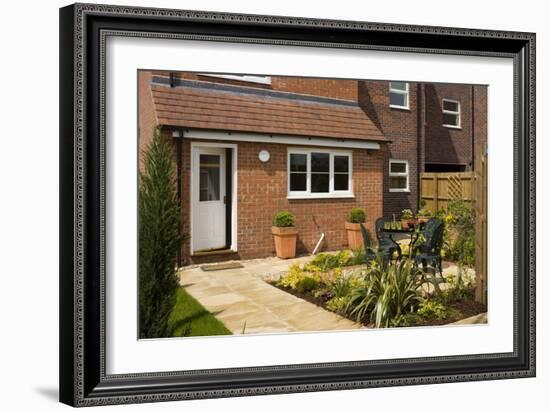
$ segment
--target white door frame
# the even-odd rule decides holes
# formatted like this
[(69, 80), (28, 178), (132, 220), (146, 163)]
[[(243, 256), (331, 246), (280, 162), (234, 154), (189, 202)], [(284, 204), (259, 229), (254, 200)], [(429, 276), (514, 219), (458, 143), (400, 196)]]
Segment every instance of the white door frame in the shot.
[(227, 148), (232, 148), (232, 161), (231, 174), (232, 180), (231, 203), (231, 242), (230, 249), (235, 252), (237, 251), (237, 169), (237, 152), (238, 146), (237, 144), (205, 142), (191, 141), (190, 146), (190, 190), (190, 214), (189, 218), (190, 226), (190, 254), (194, 256), (193, 241), (193, 219), (194, 197), (193, 183), (194, 179), (194, 157), (195, 150), (202, 147)]

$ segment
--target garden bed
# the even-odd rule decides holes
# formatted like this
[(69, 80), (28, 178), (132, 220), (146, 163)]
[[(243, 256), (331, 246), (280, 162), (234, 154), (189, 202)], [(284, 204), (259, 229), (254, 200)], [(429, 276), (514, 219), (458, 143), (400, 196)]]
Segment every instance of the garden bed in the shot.
[[(414, 315), (414, 323), (403, 325), (400, 327), (413, 326), (432, 326), (445, 325), (467, 318), (486, 312), (487, 310), (486, 306), (471, 300), (463, 300), (449, 304), (448, 308), (452, 310), (456, 310), (456, 314), (451, 317), (441, 320), (434, 318), (428, 319), (424, 318), (419, 315)], [(303, 293), (291, 288), (278, 285), (276, 281), (268, 281), (269, 284), (279, 289), (320, 307), (328, 311), (327, 306), (328, 301), (308, 293)], [(350, 320), (357, 322), (357, 319), (353, 316), (343, 313), (336, 313)], [(367, 320), (360, 323), (367, 327), (372, 327), (372, 324)]]
[[(486, 312), (486, 307), (474, 301), (474, 283), (450, 274), (444, 284), (438, 292), (426, 293), (426, 283), (418, 268), (410, 261), (392, 262), (382, 270), (379, 262), (357, 265), (363, 256), (357, 251), (351, 252), (343, 251), (337, 254), (321, 254), (303, 266), (295, 264), (277, 281), (266, 281), (272, 286), (341, 316), (369, 327), (397, 327), (445, 325)], [(377, 316), (375, 311), (380, 304), (384, 304), (382, 320), (374, 321)], [(441, 282), (441, 277), (432, 277), (431, 281)]]

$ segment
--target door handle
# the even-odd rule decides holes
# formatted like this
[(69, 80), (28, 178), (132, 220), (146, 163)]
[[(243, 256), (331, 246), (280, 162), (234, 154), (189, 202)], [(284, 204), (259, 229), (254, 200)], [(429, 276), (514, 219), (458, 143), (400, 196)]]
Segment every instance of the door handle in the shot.
[(224, 194), (223, 199), (223, 203), (226, 204), (226, 197)]

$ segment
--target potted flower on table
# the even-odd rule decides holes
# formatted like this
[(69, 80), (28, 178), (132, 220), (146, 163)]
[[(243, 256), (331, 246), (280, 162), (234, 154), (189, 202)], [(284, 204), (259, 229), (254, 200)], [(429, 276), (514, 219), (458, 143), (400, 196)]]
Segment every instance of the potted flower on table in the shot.
[(401, 218), (402, 228), (404, 230), (409, 230), (414, 227), (415, 224), (414, 215), (411, 209), (403, 209), (402, 212)]
[(296, 257), (296, 247), (297, 231), (295, 227), (295, 222), (294, 215), (287, 211), (280, 211), (275, 216), (273, 220), (272, 233), (274, 237), (276, 253), (277, 257), (285, 259)]

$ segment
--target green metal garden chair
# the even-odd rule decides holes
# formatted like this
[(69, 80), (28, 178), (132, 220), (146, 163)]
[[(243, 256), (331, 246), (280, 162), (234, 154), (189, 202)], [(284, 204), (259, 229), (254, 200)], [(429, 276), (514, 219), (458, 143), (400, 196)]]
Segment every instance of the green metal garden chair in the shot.
[(383, 231), (384, 223), (383, 219), (379, 218), (375, 223), (376, 235), (378, 242), (378, 248), (374, 248), (369, 234), (363, 223), (360, 224), (361, 232), (363, 237), (364, 247), (366, 251), (366, 260), (369, 261), (377, 259), (377, 254), (381, 254), (383, 259), (386, 263), (390, 261), (394, 252), (398, 252), (398, 259), (401, 259), (401, 250), (398, 244), (393, 240), (389, 234)]
[(411, 248), (413, 248), (415, 266), (422, 264), (423, 270), (426, 271), (427, 267), (430, 266), (436, 271), (438, 271), (443, 278), (442, 267), (442, 263), (441, 250), (443, 245), (444, 227), (444, 222), (438, 218), (431, 218), (425, 225), (423, 230), (419, 233), (423, 237), (423, 241), (418, 245), (413, 244)]
[(374, 261), (377, 257), (376, 251), (373, 249), (371, 239), (369, 234), (363, 223), (360, 223), (360, 227), (364, 245), (365, 253), (365, 262)]
[(385, 259), (389, 261), (396, 251), (398, 255), (397, 260), (401, 259), (402, 255), (401, 248), (399, 244), (392, 238), (392, 235), (384, 230), (384, 218), (378, 218), (375, 223), (375, 227), (378, 244), (378, 250), (383, 254)]

